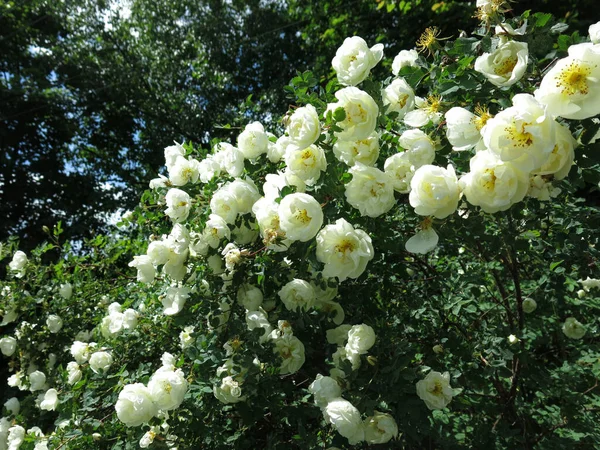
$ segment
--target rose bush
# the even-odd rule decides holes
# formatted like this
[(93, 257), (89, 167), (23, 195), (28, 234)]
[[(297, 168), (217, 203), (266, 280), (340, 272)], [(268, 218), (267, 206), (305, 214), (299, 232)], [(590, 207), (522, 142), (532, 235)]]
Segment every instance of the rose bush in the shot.
[[(48, 231), (48, 243), (27, 255), (11, 240), (0, 248), (7, 275), (0, 288), (1, 350), (8, 362), (7, 401), (0, 424), (0, 448), (308, 448), (364, 448), (385, 443), (390, 448), (535, 448), (600, 447), (600, 428), (597, 421), (600, 348), (598, 337), (600, 218), (597, 201), (600, 178), (596, 83), (597, 36), (567, 35), (550, 15), (538, 13), (507, 19), (501, 2), (478, 1), (481, 25), (472, 35), (443, 40), (430, 27), (417, 42), (421, 55), (409, 49), (392, 59), (381, 43), (369, 48), (358, 36), (343, 43), (332, 64), (336, 77), (322, 83), (308, 72), (298, 74), (287, 88), (294, 106), (278, 129), (255, 121), (245, 125), (234, 142), (214, 142), (211, 149), (179, 144), (165, 148), (165, 173), (151, 181), (139, 207), (111, 238), (99, 236), (78, 252), (61, 240), (61, 224)], [(390, 73), (382, 79), (374, 78), (379, 63)], [(44, 261), (51, 250), (61, 253), (50, 265)], [(550, 49), (532, 45), (542, 40), (554, 43)]]

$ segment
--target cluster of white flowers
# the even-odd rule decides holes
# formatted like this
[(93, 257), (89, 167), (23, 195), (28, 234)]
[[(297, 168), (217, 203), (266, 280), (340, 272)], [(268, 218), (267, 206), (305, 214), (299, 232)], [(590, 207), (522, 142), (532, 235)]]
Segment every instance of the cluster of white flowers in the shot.
[[(377, 252), (367, 231), (326, 209), (330, 198), (322, 194), (323, 175), (334, 170), (351, 179), (343, 186), (344, 197), (332, 201), (346, 203), (362, 216), (376, 218), (392, 212), (400, 195), (406, 195), (416, 215), (423, 216), (419, 231), (404, 244), (408, 252), (425, 253), (435, 249), (439, 238), (432, 225), (455, 214), (462, 198), (489, 214), (507, 210), (528, 196), (547, 202), (561, 191), (551, 183), (566, 178), (573, 164), (576, 141), (565, 119), (582, 120), (600, 114), (600, 23), (590, 27), (590, 42), (569, 47), (568, 55), (552, 66), (533, 95), (522, 93), (512, 96), (512, 105), (493, 115), (483, 107), (447, 109), (438, 95), (419, 97), (401, 73), (423, 64), (415, 50), (402, 50), (391, 64), (394, 78), (381, 87), (381, 103), (359, 87), (383, 57), (383, 44), (370, 47), (358, 35), (345, 40), (331, 63), (342, 86), (335, 94), (336, 101), (328, 104), (322, 117), (312, 104), (295, 108), (284, 118), (285, 132), (279, 137), (270, 134), (260, 122), (247, 123), (234, 144), (221, 141), (202, 159), (191, 157), (192, 147), (176, 144), (164, 150), (166, 173), (149, 182), (172, 225), (170, 233), (151, 237), (145, 254), (136, 256), (128, 265), (137, 269), (138, 282), (159, 284), (162, 315), (184, 317), (184, 305), (212, 300), (211, 293), (219, 294), (205, 320), (207, 329), (222, 334), (233, 316), (242, 320), (257, 342), (273, 353), (279, 375), (293, 374), (302, 369), (306, 358), (304, 345), (284, 316), (311, 314), (336, 325), (326, 333), (327, 342), (336, 346), (328, 376), (318, 375), (309, 388), (325, 420), (351, 443), (383, 444), (398, 436), (398, 427), (392, 415), (376, 411), (364, 420), (356, 407), (342, 397), (342, 386), (349, 387), (350, 372), (359, 370), (365, 360), (374, 365), (375, 358), (366, 355), (376, 342), (375, 330), (367, 324), (344, 325), (346, 313), (337, 298), (339, 284), (362, 276)], [(151, 426), (139, 442), (146, 449), (160, 433), (172, 441), (165, 416), (183, 403), (189, 383), (172, 355), (164, 352), (161, 366), (146, 383), (125, 384), (114, 407), (119, 420), (129, 427), (139, 426), (155, 418), (164, 419), (161, 426)], [(477, 58), (473, 68), (497, 89), (518, 88), (527, 71), (529, 56), (527, 44), (519, 40), (526, 30), (500, 24), (491, 50)], [(244, 344), (237, 337), (226, 342), (227, 358), (217, 370), (212, 394), (225, 405), (246, 401), (253, 395), (247, 384), (249, 374), (263, 371), (264, 365), (255, 357), (252, 367), (240, 367), (233, 356)], [(66, 365), (66, 383), (73, 386), (83, 380), (88, 364), (93, 380), (106, 375), (117, 356), (114, 350), (90, 340), (91, 331), (76, 339), (69, 348), (74, 360)], [(10, 386), (34, 393), (38, 408), (54, 412), (60, 403), (52, 372), (24, 365), (7, 379)], [(446, 408), (454, 396), (449, 373), (430, 372), (416, 384), (416, 392), (430, 410)], [(136, 328), (141, 313), (113, 301), (95, 332), (108, 341)], [(434, 164), (442, 142), (426, 132), (434, 126), (445, 131), (447, 140), (455, 152), (472, 152), (467, 173), (459, 173), (451, 163), (444, 168)], [(3, 418), (0, 422), (0, 447), (18, 448), (29, 433), (39, 437), (36, 450), (47, 448), (47, 439), (34, 428), (28, 430)], [(13, 335), (0, 338), (0, 350), (6, 358), (23, 352), (23, 331), (39, 325), (22, 322)], [(382, 112), (401, 125), (397, 138), (399, 151), (381, 161), (380, 152), (389, 151), (389, 133), (379, 126)], [(264, 250), (278, 265), (278, 275), (266, 281), (264, 273), (245, 276), (248, 266), (259, 263)], [(16, 251), (7, 267), (13, 278), (22, 279), (32, 265), (24, 251)], [(264, 159), (277, 164), (277, 172), (264, 175), (259, 186), (248, 175), (246, 162), (256, 168)], [(571, 316), (565, 320), (561, 330), (569, 339), (583, 339), (587, 327)], [(38, 328), (55, 335), (63, 330), (63, 317), (49, 313)], [(194, 345), (196, 326), (178, 327), (180, 348), (186, 352)], [(19, 313), (16, 304), (7, 302), (1, 325), (16, 321)], [(64, 303), (73, 297), (73, 285), (67, 282), (55, 290)], [(581, 281), (580, 298), (600, 285), (599, 280), (589, 278)], [(292, 261), (284, 256), (297, 248), (316, 258)], [(14, 397), (4, 404), (11, 415), (18, 415), (21, 403)], [(537, 301), (526, 297), (521, 307), (527, 315), (537, 310)], [(484, 14), (495, 14), (490, 1), (478, 0), (477, 5)], [(56, 355), (48, 357), (49, 371), (56, 362)], [(519, 338), (510, 334), (507, 342), (517, 345)], [(439, 343), (432, 348), (438, 354), (444, 351)]]
[(357, 408), (348, 401), (342, 398), (342, 390), (340, 384), (333, 378), (319, 374), (308, 389), (314, 397), (315, 404), (320, 407), (325, 420), (334, 426), (338, 433), (348, 439), (349, 444), (354, 445), (364, 441), (370, 444), (379, 444), (386, 443), (398, 436), (398, 427), (393, 417), (386, 413), (374, 411), (374, 415), (362, 420), (361, 415)]
[(122, 312), (122, 306), (117, 302), (112, 302), (108, 308), (108, 315), (103, 318), (100, 325), (100, 329), (102, 336), (108, 339), (115, 337), (125, 330), (133, 330), (137, 325), (139, 313), (133, 309), (129, 308)]
[(165, 352), (162, 357), (162, 365), (151, 377), (147, 386), (141, 383), (127, 384), (119, 394), (115, 407), (118, 419), (128, 426), (139, 426), (163, 412), (171, 411), (179, 407), (183, 401), (188, 388), (188, 383), (181, 369), (175, 369), (176, 362), (174, 356)]

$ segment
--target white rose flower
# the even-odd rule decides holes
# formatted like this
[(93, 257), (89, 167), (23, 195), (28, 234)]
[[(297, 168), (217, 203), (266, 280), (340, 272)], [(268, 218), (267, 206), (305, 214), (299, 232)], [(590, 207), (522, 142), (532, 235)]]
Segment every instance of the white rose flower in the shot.
[(256, 311), (261, 305), (263, 301), (263, 294), (261, 290), (257, 287), (250, 284), (244, 283), (239, 288), (237, 292), (237, 300), (238, 304), (242, 305), (246, 310), (251, 311)]
[(20, 447), (24, 440), (25, 436), (25, 430), (22, 426), (14, 425), (8, 429), (8, 434), (6, 442), (8, 445), (8, 450), (16, 450)]
[(67, 300), (69, 300), (72, 296), (73, 292), (73, 288), (71, 284), (72, 283), (63, 283), (65, 284), (61, 284), (59, 291), (60, 296)]
[(481, 141), (482, 137), (480, 131), (483, 127), (482, 122), (482, 118), (461, 107), (454, 107), (446, 112), (445, 117), (447, 126), (446, 133), (448, 140), (453, 147), (453, 150), (458, 151), (468, 150), (475, 147)]
[(410, 183), (414, 175), (415, 169), (410, 160), (408, 152), (400, 152), (402, 153), (397, 153), (389, 157), (384, 164), (384, 171), (392, 181), (392, 185), (395, 191), (405, 194), (410, 193)]
[(214, 146), (214, 160), (219, 164), (222, 171), (226, 171), (229, 175), (235, 178), (239, 177), (242, 175), (244, 168), (244, 154), (239, 149), (228, 143), (220, 142)]
[(63, 326), (63, 322), (61, 318), (57, 315), (49, 315), (46, 321), (46, 324), (48, 328), (51, 333), (58, 333), (62, 327)]
[(188, 388), (188, 384), (181, 369), (173, 370), (169, 368), (163, 367), (153, 374), (148, 384), (148, 390), (156, 406), (163, 411), (167, 411), (175, 409), (179, 407), (183, 400)]
[(598, 22), (594, 24), (589, 26), (588, 31), (589, 36), (592, 43), (596, 44), (600, 43), (600, 22)]
[(598, 115), (600, 111), (600, 46), (589, 43), (584, 43), (570, 46), (568, 50), (569, 56), (560, 60), (546, 73), (534, 95), (539, 102), (547, 106), (547, 110), (549, 114), (566, 118), (581, 120)]
[(435, 158), (435, 147), (433, 142), (427, 134), (418, 129), (411, 129), (403, 132), (399, 139), (399, 143), (402, 148), (406, 150), (407, 156), (409, 160), (416, 170), (418, 168), (424, 165), (432, 164)]
[(192, 333), (195, 331), (194, 326), (186, 326), (180, 333), (179, 335), (180, 345), (182, 349), (183, 350), (191, 346), (193, 342), (193, 340)]
[(317, 374), (316, 378), (308, 388), (309, 392), (314, 396), (315, 404), (321, 408), (326, 407), (328, 402), (336, 398), (341, 397), (342, 390), (338, 382), (334, 379), (330, 377)]
[(344, 324), (332, 329), (326, 331), (326, 338), (328, 343), (333, 344), (340, 346), (344, 345), (348, 338), (348, 332), (352, 329), (351, 325)]
[[(310, 146), (300, 150), (298, 150), (293, 147), (288, 147), (285, 156), (285, 161), (288, 171), (299, 178), (305, 183), (310, 186), (315, 184), (318, 180), (323, 172), (327, 169), (327, 162), (323, 149), (315, 145)], [(288, 179), (285, 184), (290, 184)]]
[(591, 289), (596, 288), (600, 288), (600, 279), (595, 279), (589, 277), (589, 276), (584, 280), (581, 279), (577, 281), (582, 284), (582, 286), (585, 291), (586, 292), (590, 292)]
[(79, 341), (75, 341), (71, 346), (70, 351), (75, 360), (79, 364), (83, 364), (88, 361), (90, 355), (91, 345), (87, 343)]
[(280, 366), (280, 374), (291, 374), (296, 372), (301, 368), (305, 361), (305, 349), (303, 344), (297, 337), (290, 335), (285, 335), (278, 338), (274, 341), (274, 347), (273, 352), (283, 359)]
[(0, 350), (4, 356), (10, 357), (14, 354), (17, 346), (17, 341), (14, 337), (10, 336), (6, 337), (4, 337), (0, 339)]
[(469, 203), (479, 206), (487, 213), (493, 213), (506, 210), (514, 204), (523, 200), (529, 187), (529, 180), (528, 175), (517, 168), (514, 164), (503, 162), (494, 154), (490, 150), (477, 152), (470, 162), (470, 172), (462, 177), (459, 183)]
[(90, 356), (89, 362), (90, 367), (94, 373), (100, 373), (98, 372), (106, 373), (112, 364), (113, 363), (113, 359), (110, 353), (103, 351), (95, 352)]
[(153, 443), (155, 438), (160, 434), (160, 427), (156, 426), (152, 426), (142, 437), (139, 442), (140, 448), (147, 448)]
[(322, 225), (323, 221), (323, 213), (320, 204), (311, 195), (302, 193), (295, 193), (288, 195), (281, 200), (279, 207), (280, 228), (285, 232), (286, 238), (295, 241), (305, 242), (315, 237)]
[(168, 316), (178, 314), (183, 308), (186, 302), (191, 291), (189, 287), (177, 287), (173, 286), (168, 288), (164, 296), (161, 300), (164, 308), (163, 313)]
[(555, 180), (561, 180), (567, 176), (573, 164), (574, 158), (574, 149), (578, 144), (572, 135), (569, 129), (564, 125), (556, 123), (556, 144), (552, 152), (549, 154), (548, 158), (542, 166), (532, 172), (532, 174), (539, 175), (553, 175)]
[(162, 240), (156, 240), (149, 243), (146, 254), (150, 259), (153, 264), (158, 266), (164, 264), (168, 261), (170, 253), (168, 243)]
[(170, 180), (169, 182), (168, 178), (161, 174), (156, 178), (152, 179), (149, 183), (149, 187), (150, 189), (154, 189), (165, 188), (170, 185)]
[(220, 387), (214, 386), (213, 391), (215, 398), (224, 404), (237, 403), (246, 399), (246, 397), (242, 395), (241, 383), (237, 381), (231, 376), (226, 376), (222, 381)]
[(233, 181), (225, 185), (225, 186), (233, 195), (236, 201), (238, 214), (246, 214), (251, 212), (254, 204), (260, 197), (257, 187), (251, 179), (244, 179), (238, 178)]
[(42, 371), (37, 370), (29, 374), (30, 391), (35, 392), (33, 391), (41, 390), (45, 388), (46, 380), (46, 376)]
[(191, 204), (191, 197), (185, 192), (176, 188), (170, 188), (165, 197), (167, 208), (164, 213), (171, 218), (175, 222), (182, 222), (186, 220), (189, 215)]
[(313, 105), (308, 104), (308, 105), (296, 109), (287, 121), (286, 131), (289, 138), (289, 142), (297, 149), (303, 149), (314, 143), (319, 137), (321, 132), (321, 128), (318, 114)]
[(349, 402), (340, 397), (329, 401), (323, 411), (325, 419), (335, 427), (339, 434), (348, 439), (349, 445), (355, 445), (365, 439), (365, 434), (364, 425), (361, 419), (360, 412)]
[(260, 122), (254, 122), (247, 125), (242, 133), (238, 136), (237, 141), (238, 147), (246, 159), (255, 160), (261, 155), (267, 152), (267, 149), (269, 140), (263, 126)]
[(365, 324), (351, 326), (353, 327), (348, 331), (348, 341), (345, 347), (346, 354), (352, 354), (357, 355), (366, 354), (369, 349), (374, 345), (376, 338), (373, 328)]
[(443, 219), (453, 213), (457, 209), (460, 192), (456, 175), (452, 166), (448, 165), (447, 170), (441, 167), (430, 165), (425, 165), (417, 169), (411, 181), (411, 191), (409, 195), (409, 200), (416, 213), (423, 216), (433, 216), (439, 219)]
[(157, 407), (154, 403), (152, 397), (148, 388), (141, 383), (130, 384), (125, 385), (123, 389), (119, 394), (115, 407), (118, 419), (127, 426), (139, 426), (148, 421), (155, 416), (158, 411)]
[(132, 330), (137, 326), (139, 314), (138, 312), (131, 308), (127, 308), (123, 313), (123, 328), (126, 329)]
[(235, 269), (235, 266), (241, 262), (242, 256), (241, 252), (237, 246), (233, 243), (228, 243), (225, 247), (221, 253), (224, 257), (226, 269), (231, 272)]
[(134, 259), (127, 265), (130, 267), (135, 267), (137, 270), (137, 281), (144, 283), (149, 283), (153, 281), (156, 275), (156, 269), (150, 257), (146, 255), (142, 255), (140, 256), (134, 256)]
[(237, 200), (232, 192), (226, 187), (229, 185), (224, 185), (217, 190), (213, 195), (210, 201), (211, 215), (216, 215), (224, 219), (228, 223), (232, 225), (235, 221), (239, 212)]
[(394, 112), (398, 113), (397, 119), (400, 120), (404, 118), (407, 112), (411, 111), (414, 107), (415, 99), (415, 95), (413, 90), (404, 78), (396, 78), (393, 82), (382, 91), (382, 101), (384, 106), (388, 106), (387, 113)]
[(169, 146), (164, 149), (165, 164), (168, 170), (172, 165), (174, 165), (177, 158), (181, 156), (181, 157), (185, 156), (185, 150), (182, 145), (175, 142), (175, 146)]
[(20, 404), (19, 400), (15, 397), (13, 397), (9, 399), (4, 403), (4, 407), (13, 415), (17, 415), (19, 413), (20, 409)]
[(25, 268), (28, 262), (28, 257), (24, 252), (19, 250), (13, 256), (12, 260), (9, 264), (9, 267), (12, 272), (14, 272), (14, 276), (18, 278), (22, 278), (25, 274)]
[(296, 311), (299, 309), (306, 311), (312, 307), (313, 307), (316, 299), (315, 292), (311, 284), (306, 281), (299, 279), (294, 279), (286, 284), (278, 293), (280, 298), (288, 310), (292, 311)]
[(475, 62), (474, 69), (482, 74), (493, 84), (500, 87), (513, 85), (523, 77), (528, 63), (528, 44), (510, 40), (500, 44), (494, 52), (490, 53), (485, 53), (477, 58)]
[(362, 140), (356, 141), (337, 140), (333, 146), (333, 153), (339, 161), (343, 162), (349, 166), (352, 166), (356, 163), (361, 163), (367, 166), (373, 166), (377, 160), (379, 153), (379, 135), (374, 131), (368, 138)]
[(253, 209), (253, 213), (257, 221), (263, 241), (267, 248), (279, 252), (287, 250), (293, 241), (285, 238), (285, 232), (280, 228), (279, 205), (274, 200), (263, 197), (254, 204)]
[(407, 112), (404, 117), (404, 123), (411, 127), (418, 128), (426, 125), (429, 123), (438, 124), (442, 118), (442, 114), (439, 110), (441, 106), (442, 100), (440, 97), (432, 95), (426, 98), (415, 97), (414, 104), (415, 102), (415, 109)]
[(58, 393), (56, 389), (52, 388), (47, 390), (44, 395), (43, 399), (40, 404), (40, 409), (50, 411), (54, 411), (58, 405)]
[(27, 387), (23, 381), (23, 372), (19, 371), (7, 378), (7, 382), (8, 386), (12, 387), (16, 387), (20, 390), (25, 390), (28, 388)]
[(216, 158), (214, 154), (209, 154), (202, 160), (198, 164), (198, 168), (199, 178), (202, 183), (207, 183), (211, 181), (215, 176), (220, 176), (222, 169), (220, 160)]
[(352, 180), (345, 186), (345, 195), (346, 199), (350, 205), (359, 210), (362, 216), (377, 217), (389, 211), (395, 204), (393, 182), (387, 174), (376, 168), (367, 166), (358, 163), (348, 171), (352, 176)]
[(396, 438), (398, 435), (398, 427), (393, 417), (388, 414), (374, 411), (374, 415), (366, 419), (364, 424), (365, 434), (365, 441), (371, 444), (380, 444), (389, 442), (392, 438)]
[(100, 325), (100, 329), (101, 333), (105, 338), (109, 339), (116, 336), (122, 331), (124, 327), (123, 323), (124, 315), (120, 311), (120, 305), (117, 303), (115, 304), (119, 306), (119, 310), (114, 310), (114, 308), (111, 312), (109, 307), (109, 315), (103, 318)]
[(169, 179), (172, 185), (177, 186), (183, 186), (189, 183), (197, 183), (200, 173), (200, 169), (199, 162), (192, 158), (188, 159), (183, 156), (177, 156), (173, 165), (168, 167)]
[(586, 333), (586, 328), (583, 324), (578, 321), (573, 317), (568, 317), (565, 321), (562, 328), (563, 332), (568, 338), (573, 339), (581, 339)]
[(317, 242), (316, 253), (317, 259), (325, 264), (323, 271), (323, 275), (328, 278), (337, 277), (341, 283), (347, 278), (358, 278), (364, 271), (368, 262), (374, 257), (374, 251), (371, 239), (365, 231), (356, 229), (344, 219), (339, 219), (333, 224), (327, 225), (317, 234), (316, 241)]
[(417, 394), (425, 403), (430, 410), (443, 409), (451, 402), (453, 396), (453, 392), (450, 386), (450, 375), (447, 371), (443, 374), (431, 370), (424, 379), (417, 382), (416, 387)]
[(499, 157), (502, 161), (511, 162), (524, 172), (529, 172), (542, 166), (554, 148), (556, 139), (555, 128), (556, 123), (551, 117), (547, 115), (544, 106), (537, 101), (534, 97), (528, 94), (517, 94), (512, 98), (513, 106), (502, 111), (488, 121), (482, 130), (483, 139), (485, 146)]
[(345, 112), (345, 117), (343, 121), (336, 123), (343, 130), (335, 134), (339, 139), (352, 141), (360, 140), (368, 138), (375, 130), (379, 109), (376, 103), (370, 95), (360, 89), (353, 87), (346, 87), (334, 93), (339, 102), (330, 104), (327, 109), (333, 112), (338, 108), (343, 108)]
[(414, 49), (409, 50), (401, 50), (398, 54), (394, 59), (392, 65), (392, 72), (394, 76), (398, 76), (401, 69), (405, 67), (417, 67), (416, 63), (419, 57), (418, 52)]
[(67, 381), (68, 384), (72, 385), (76, 383), (81, 380), (82, 376), (82, 372), (81, 372), (79, 364), (73, 361), (72, 361), (68, 363), (66, 368), (68, 376)]
[(372, 68), (376, 66), (383, 56), (383, 44), (377, 44), (369, 48), (365, 40), (357, 36), (353, 36), (345, 39), (341, 47), (336, 51), (336, 55), (332, 61), (332, 66), (336, 72), (339, 83), (348, 86), (354, 86), (365, 80), (368, 76)]
[(259, 342), (263, 343), (267, 341), (271, 332), (272, 332), (272, 327), (268, 320), (267, 313), (260, 307), (255, 310), (246, 310), (246, 323), (249, 330), (251, 331), (258, 328), (262, 328), (264, 331), (260, 337)]
[(287, 151), (288, 146), (295, 146), (289, 136), (283, 135), (278, 138), (274, 143), (270, 141), (267, 152), (267, 157), (271, 163), (278, 163), (284, 156)]

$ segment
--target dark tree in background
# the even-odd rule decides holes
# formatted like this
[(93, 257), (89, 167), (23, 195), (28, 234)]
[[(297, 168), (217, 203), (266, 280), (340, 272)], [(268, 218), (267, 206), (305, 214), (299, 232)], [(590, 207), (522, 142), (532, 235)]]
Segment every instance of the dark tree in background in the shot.
[[(67, 238), (81, 239), (103, 229), (107, 215), (121, 208), (134, 208), (147, 182), (163, 166), (163, 148), (176, 140), (207, 146), (211, 138), (233, 139), (238, 131), (219, 126), (226, 124), (241, 128), (250, 120), (260, 120), (275, 131), (275, 121), (289, 106), (283, 86), (299, 71), (310, 69), (321, 78), (331, 77), (330, 60), (345, 37), (357, 34), (371, 43), (384, 42), (388, 61), (376, 70), (389, 71), (389, 62), (399, 50), (414, 47), (414, 42), (424, 28), (436, 24), (447, 37), (457, 29), (472, 29), (474, 2), (448, 1), (343, 0), (321, 1), (291, 0), (287, 2), (194, 0), (143, 0), (111, 2), (91, 0), (14, 0), (0, 2), (0, 215), (0, 240), (19, 235), (22, 249), (31, 249), (46, 237), (41, 227), (64, 221)], [(584, 33), (593, 16), (592, 1), (547, 2), (535, 9), (545, 9), (569, 20)], [(517, 4), (519, 10), (533, 5)]]

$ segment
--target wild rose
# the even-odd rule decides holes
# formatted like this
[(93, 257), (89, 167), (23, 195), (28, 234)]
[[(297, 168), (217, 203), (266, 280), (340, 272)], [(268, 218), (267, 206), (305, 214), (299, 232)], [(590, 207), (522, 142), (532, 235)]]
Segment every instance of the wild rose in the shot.
[(333, 146), (333, 152), (337, 159), (351, 167), (358, 162), (367, 166), (373, 166), (377, 160), (379, 155), (379, 135), (374, 131), (368, 138), (356, 141), (337, 140)]
[(365, 92), (355, 87), (348, 87), (340, 90), (335, 93), (336, 98), (339, 99), (337, 103), (328, 104), (328, 111), (334, 111), (338, 108), (343, 108), (345, 112), (345, 118), (336, 124), (343, 130), (335, 134), (338, 138), (344, 140), (355, 141), (365, 139), (371, 135), (375, 129), (379, 110), (378, 106), (371, 96)]
[(321, 132), (321, 128), (318, 114), (314, 106), (310, 104), (296, 109), (287, 121), (286, 130), (291, 144), (298, 149), (303, 149), (313, 144), (319, 137)]
[(476, 59), (474, 67), (476, 71), (481, 73), (493, 84), (500, 87), (513, 85), (523, 77), (528, 63), (528, 47), (527, 43), (510, 40), (500, 44), (494, 52), (490, 53), (485, 53)]
[(131, 384), (125, 385), (123, 389), (119, 394), (115, 407), (118, 419), (127, 426), (138, 426), (150, 420), (158, 412), (157, 407), (154, 403), (150, 392), (147, 387), (140, 383)]
[(333, 224), (327, 225), (317, 234), (316, 241), (317, 242), (316, 253), (317, 259), (325, 265), (323, 269), (323, 276), (330, 278), (337, 277), (340, 282), (348, 278), (358, 278), (364, 271), (368, 262), (374, 257), (374, 251), (371, 239), (365, 231), (356, 229), (344, 219), (339, 219)]
[(353, 36), (345, 39), (341, 47), (336, 51), (336, 55), (332, 61), (332, 66), (336, 72), (339, 83), (348, 86), (354, 86), (366, 79), (369, 74), (371, 69), (376, 66), (383, 56), (383, 44), (377, 44), (369, 48), (365, 40), (357, 36)]
[(425, 403), (430, 410), (439, 409), (444, 409), (451, 401), (453, 396), (453, 392), (450, 386), (450, 376), (448, 372), (442, 374), (431, 370), (424, 379), (417, 382), (416, 387), (417, 394)]
[(352, 176), (352, 180), (345, 186), (345, 195), (346, 199), (350, 205), (359, 210), (362, 216), (377, 217), (389, 211), (396, 203), (394, 195), (393, 183), (386, 173), (376, 168), (358, 163), (348, 171)]
[(433, 216), (439, 219), (443, 219), (453, 213), (457, 209), (460, 192), (456, 175), (452, 166), (448, 165), (447, 169), (431, 165), (425, 165), (417, 169), (411, 181), (411, 191), (409, 195), (409, 200), (416, 213), (423, 216)]
[(288, 195), (281, 200), (279, 208), (280, 227), (285, 233), (286, 238), (295, 241), (305, 242), (315, 237), (322, 225), (323, 221), (323, 213), (320, 205), (311, 195), (302, 193), (295, 193)]

